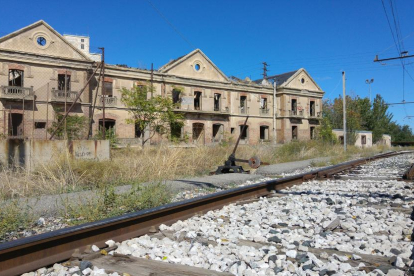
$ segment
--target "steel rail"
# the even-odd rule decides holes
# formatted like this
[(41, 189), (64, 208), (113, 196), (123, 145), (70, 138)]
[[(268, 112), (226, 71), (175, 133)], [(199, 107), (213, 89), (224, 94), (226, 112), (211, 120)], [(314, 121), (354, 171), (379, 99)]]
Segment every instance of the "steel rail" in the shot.
[(170, 224), (210, 210), (217, 209), (234, 202), (267, 195), (273, 190), (277, 191), (303, 182), (309, 179), (328, 177), (334, 173), (380, 158), (384, 158), (406, 153), (407, 152), (391, 152), (366, 158), (359, 159), (297, 175), (271, 180), (248, 186), (236, 188), (200, 197), (127, 214), (81, 225), (58, 230), (0, 244), (0, 276), (17, 275), (69, 259), (76, 249), (83, 250), (89, 245), (95, 244), (100, 247), (105, 246), (105, 241), (110, 240), (121, 241), (149, 233), (149, 229), (164, 224)]

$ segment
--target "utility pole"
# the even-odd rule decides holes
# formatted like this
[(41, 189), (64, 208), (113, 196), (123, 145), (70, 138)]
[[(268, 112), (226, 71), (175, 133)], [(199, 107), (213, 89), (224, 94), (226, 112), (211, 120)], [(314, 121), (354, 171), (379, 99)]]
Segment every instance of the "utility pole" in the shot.
[(346, 98), (345, 81), (345, 73), (343, 70), (342, 74), (343, 86), (343, 125), (344, 143), (344, 150), (346, 153), (347, 149), (347, 137), (346, 120)]
[(105, 62), (104, 51), (104, 47), (102, 47), (98, 49), (101, 49), (102, 51), (101, 61), (102, 79), (102, 85), (101, 89), (102, 101), (103, 112), (102, 123), (103, 127), (102, 128), (102, 132), (103, 140), (106, 140), (105, 115), (105, 94), (104, 96), (105, 90), (105, 68)]
[(262, 76), (263, 74), (263, 79), (267, 79), (267, 73), (268, 69), (267, 68), (268, 64), (265, 62), (261, 63), (263, 64), (263, 71)]
[(150, 86), (151, 92), (151, 98), (153, 98), (153, 71), (154, 73), (153, 68), (153, 63), (151, 63), (151, 88)]
[(277, 142), (277, 138), (276, 121), (276, 109), (277, 111), (276, 104), (277, 104), (276, 99), (276, 95), (277, 83), (275, 78), (273, 85), (273, 137), (274, 141), (273, 142), (276, 146)]
[(371, 85), (374, 81), (374, 79), (368, 80), (368, 79), (364, 82), (369, 85), (369, 96), (370, 104), (372, 102), (371, 99)]

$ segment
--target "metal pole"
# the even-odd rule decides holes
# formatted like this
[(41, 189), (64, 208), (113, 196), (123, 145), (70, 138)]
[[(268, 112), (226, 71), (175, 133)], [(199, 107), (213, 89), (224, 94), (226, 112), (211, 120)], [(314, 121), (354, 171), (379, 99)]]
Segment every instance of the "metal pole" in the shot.
[(106, 140), (106, 136), (105, 121), (105, 98), (104, 93), (105, 75), (105, 70), (104, 51), (104, 47), (100, 48), (98, 48), (102, 50), (102, 56), (101, 60), (102, 68), (102, 88), (101, 86), (102, 91), (101, 94), (102, 94), (103, 112), (102, 122), (103, 126), (102, 131), (103, 140)]
[(45, 138), (47, 141), (47, 136), (48, 122), (49, 100), (49, 81), (47, 84), (47, 92), (46, 107), (46, 123), (45, 134)]
[(276, 123), (276, 104), (276, 93), (277, 85), (276, 80), (274, 80), (273, 87), (273, 138), (274, 140), (273, 142), (276, 146), (277, 142), (277, 138)]
[[(67, 97), (66, 99), (67, 93), (67, 86), (66, 88), (67, 82), (67, 71), (65, 68), (65, 72), (64, 89), (64, 93), (65, 97), (64, 110), (66, 115), (67, 109)], [(66, 141), (67, 139), (67, 117), (65, 117), (64, 124), (64, 137)]]
[(95, 70), (92, 74), (87, 81), (87, 82), (85, 85), (78, 94), (75, 99), (70, 106), (67, 113), (65, 114), (63, 119), (59, 122), (58, 122), (57, 126), (54, 130), (54, 131), (51, 135), (50, 140), (53, 138), (57, 131), (60, 126), (61, 128), (62, 121), (68, 116), (68, 112), (70, 112), (75, 104), (82, 94), (86, 88), (93, 77), (96, 73), (99, 68), (100, 68), (101, 64), (99, 64), (95, 69)]
[[(21, 138), (24, 138), (25, 128), (25, 95), (23, 95), (23, 103), (22, 118), (23, 118), (22, 120), (23, 126), (22, 131), (22, 135), (23, 137)], [(13, 134), (17, 136), (17, 132), (16, 134)]]
[(32, 129), (32, 140), (34, 140), (34, 136), (35, 122), (35, 92), (33, 92), (33, 100), (32, 104), (33, 102), (32, 113), (32, 124), (33, 122)]
[(342, 74), (343, 84), (343, 124), (344, 142), (344, 151), (347, 151), (347, 136), (346, 119), (346, 98), (345, 81), (345, 73), (343, 70)]

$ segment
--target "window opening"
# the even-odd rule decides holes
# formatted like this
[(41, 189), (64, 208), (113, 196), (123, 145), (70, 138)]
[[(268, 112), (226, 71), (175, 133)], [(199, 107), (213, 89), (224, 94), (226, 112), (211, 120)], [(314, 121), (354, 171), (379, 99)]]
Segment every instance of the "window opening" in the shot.
[(81, 44), (81, 48), (83, 51), (84, 47), (84, 44)]
[(173, 104), (177, 104), (181, 103), (181, 92), (175, 89), (173, 89), (172, 94)]
[(113, 86), (112, 82), (104, 82), (104, 95), (108, 97), (113, 97)]
[(310, 116), (314, 117), (315, 115), (315, 101), (310, 101)]
[(139, 124), (135, 124), (135, 138), (143, 138), (143, 133), (144, 133)]
[(181, 137), (182, 130), (182, 126), (179, 124), (172, 124), (170, 125), (171, 133), (171, 138), (174, 139), (180, 139)]
[(220, 111), (220, 104), (221, 94), (217, 93), (215, 93), (214, 96), (214, 111)]
[(243, 125), (241, 125), (240, 128), (241, 135), (241, 139), (244, 140), (248, 139), (248, 126), (246, 125), (243, 131)]
[[(65, 74), (58, 74), (58, 90), (64, 91), (65, 89)], [(66, 75), (66, 91), (70, 91), (71, 76), (67, 74)]]
[(46, 122), (35, 122), (35, 129), (45, 129), (46, 127)]
[(221, 124), (213, 124), (213, 142), (220, 142), (222, 140), (223, 132), (223, 125)]
[(260, 139), (263, 140), (269, 140), (269, 127), (267, 126), (260, 126)]
[(297, 115), (297, 101), (296, 99), (292, 99), (291, 102), (291, 107), (292, 115)]
[(240, 113), (242, 114), (246, 114), (247, 112), (247, 97), (245, 96), (241, 96), (240, 99)]
[(45, 46), (47, 42), (47, 41), (44, 37), (40, 36), (41, 37), (38, 37), (36, 41), (37, 41), (38, 45), (43, 46)]
[(267, 108), (267, 98), (261, 98), (260, 101), (260, 108), (266, 110)]
[(231, 134), (234, 134), (235, 128), (233, 127), (231, 127)]
[(362, 145), (366, 145), (366, 135), (362, 135), (361, 138), (361, 143)]
[(9, 72), (9, 86), (23, 87), (23, 79), (24, 71), (15, 69), (10, 69)]
[(193, 126), (193, 142), (195, 143), (199, 143), (204, 144), (204, 124), (200, 123), (194, 123)]
[(194, 110), (201, 110), (201, 100), (202, 92), (194, 92)]
[[(108, 131), (113, 131), (115, 134), (115, 131), (116, 121), (111, 119), (105, 119), (105, 130)], [(102, 130), (103, 125), (103, 121), (101, 118), (99, 121), (99, 130)]]

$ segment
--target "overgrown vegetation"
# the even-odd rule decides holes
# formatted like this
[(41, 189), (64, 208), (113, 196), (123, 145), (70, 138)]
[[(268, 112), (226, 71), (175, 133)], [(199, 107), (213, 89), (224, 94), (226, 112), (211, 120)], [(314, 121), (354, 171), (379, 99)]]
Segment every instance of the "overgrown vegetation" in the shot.
[(64, 115), (56, 111), (55, 119), (48, 131), (50, 134), (55, 133), (55, 138), (60, 139), (77, 140), (85, 138), (87, 133), (88, 120), (86, 117), (80, 116), (75, 115), (66, 117), (66, 129), (63, 121)]
[(171, 193), (166, 185), (159, 182), (158, 183), (149, 185), (134, 185), (127, 193), (119, 194), (115, 193), (115, 187), (112, 185), (106, 186), (99, 189), (94, 197), (92, 197), (83, 204), (76, 204), (66, 202), (64, 210), (62, 214), (63, 217), (71, 220), (72, 224), (76, 224), (98, 220), (123, 214), (130, 212), (151, 208), (170, 203), (172, 198)]
[[(346, 114), (347, 118), (347, 130), (349, 133), (349, 138), (348, 143), (353, 145), (355, 137), (355, 131), (360, 130), (365, 130), (372, 131), (373, 139), (373, 143), (377, 142), (381, 139), (383, 134), (390, 134), (392, 138), (392, 141), (398, 142), (405, 141), (414, 141), (414, 135), (410, 127), (407, 125), (402, 126), (393, 121), (393, 116), (388, 110), (388, 106), (380, 95), (377, 95), (371, 104), (369, 98), (351, 97), (346, 95), (346, 100), (347, 110)], [(323, 105), (323, 118), (320, 130), (320, 135), (323, 140), (330, 140), (332, 136), (332, 129), (343, 129), (343, 98), (335, 98), (333, 101), (329, 100), (325, 101)]]
[(21, 204), (19, 204), (19, 201), (15, 199), (15, 200), (0, 201), (0, 240), (4, 239), (6, 233), (20, 229), (24, 229), (28, 226), (33, 223), (33, 217), (28, 208), (22, 208)]
[(181, 113), (173, 112), (175, 107), (171, 98), (158, 95), (153, 96), (153, 87), (150, 85), (138, 85), (140, 86), (135, 86), (131, 89), (122, 88), (121, 93), (121, 100), (127, 108), (132, 118), (127, 119), (127, 123), (134, 124), (139, 130), (141, 134), (142, 146), (158, 133), (158, 134), (162, 135), (171, 133), (171, 127), (174, 126), (177, 130), (183, 126), (183, 116)]

